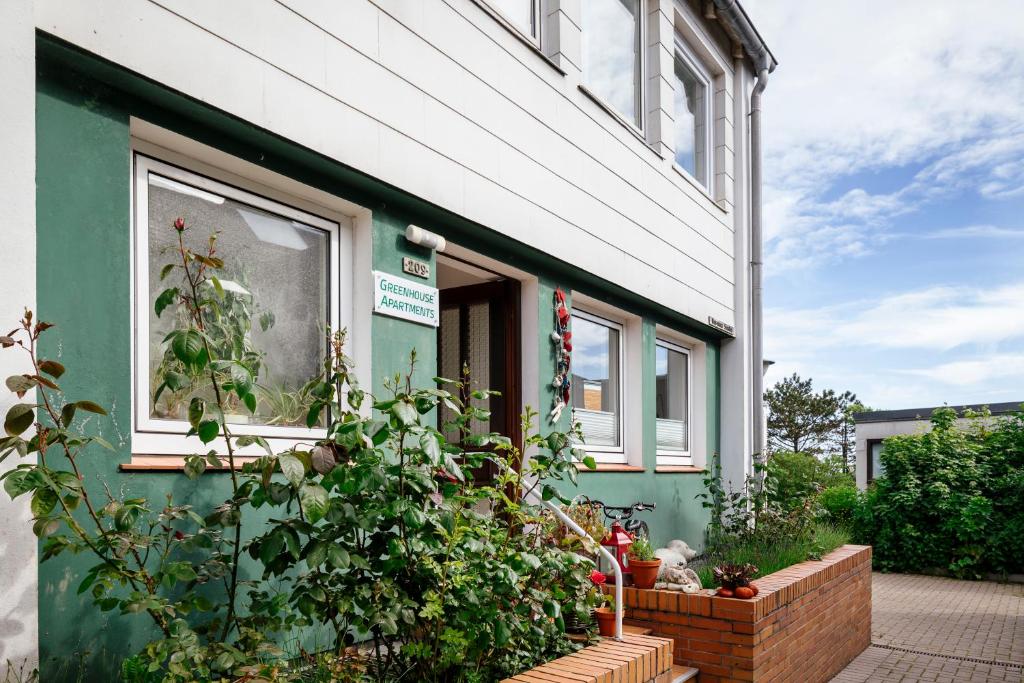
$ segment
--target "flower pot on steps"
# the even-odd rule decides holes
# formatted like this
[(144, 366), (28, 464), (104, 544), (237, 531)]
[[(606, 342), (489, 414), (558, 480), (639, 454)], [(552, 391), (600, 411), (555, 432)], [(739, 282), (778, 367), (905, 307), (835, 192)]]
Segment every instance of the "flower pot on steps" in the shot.
[(634, 559), (630, 556), (629, 561), (629, 565), (633, 578), (634, 587), (642, 589), (652, 589), (657, 580), (657, 578), (661, 564), (661, 559), (648, 560), (648, 561)]

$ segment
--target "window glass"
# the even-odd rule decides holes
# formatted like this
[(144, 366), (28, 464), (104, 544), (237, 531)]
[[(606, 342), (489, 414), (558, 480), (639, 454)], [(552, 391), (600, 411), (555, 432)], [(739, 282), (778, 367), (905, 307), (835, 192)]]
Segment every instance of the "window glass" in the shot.
[[(254, 415), (230, 393), (228, 422), (253, 425), (305, 426), (305, 416), (312, 399), (305, 384), (318, 375), (326, 352), (325, 323), (328, 319), (329, 232), (217, 192), (151, 172), (148, 176), (148, 254), (145, 261), (148, 265), (148, 339), (139, 341), (148, 345), (149, 416), (152, 421), (186, 421), (188, 403), (194, 395), (212, 400), (212, 388), (207, 373), (191, 371), (176, 359), (163, 338), (176, 327), (188, 324), (183, 314), (171, 305), (158, 318), (152, 303), (163, 289), (179, 285), (182, 271), (175, 267), (163, 280), (160, 273), (166, 264), (180, 263), (178, 233), (171, 227), (176, 217), (183, 217), (189, 227), (184, 234), (186, 247), (204, 255), (210, 235), (216, 230), (216, 253), (226, 264), (216, 274), (223, 290), (220, 315), (207, 320), (207, 334), (218, 347), (217, 356), (242, 360), (255, 372), (257, 407)], [(189, 379), (179, 390), (164, 389), (156, 400), (157, 372), (174, 371)], [(212, 280), (206, 284), (214, 294)]]
[(675, 162), (703, 185), (707, 185), (707, 123), (708, 119), (707, 96), (707, 88), (705, 82), (697, 77), (690, 67), (677, 56), (675, 63), (674, 103), (675, 149)]
[(883, 441), (873, 441), (870, 445), (871, 468), (870, 477), (872, 479), (884, 476), (884, 466), (881, 461), (881, 456), (883, 449)]
[(659, 342), (656, 347), (656, 442), (658, 452), (687, 452), (689, 447), (689, 431), (688, 427), (689, 405), (688, 367), (689, 355), (682, 351)]
[(571, 398), (575, 420), (581, 423), (586, 447), (616, 448), (621, 446), (621, 353), (621, 328), (613, 324), (588, 316), (573, 314), (571, 326), (573, 351), (572, 356)]
[(488, 0), (490, 4), (500, 11), (505, 18), (527, 35), (536, 37), (536, 31), (535, 0)]
[(582, 55), (584, 81), (591, 90), (629, 120), (639, 127), (641, 123), (639, 96), (640, 70), (640, 19), (639, 0), (585, 0), (582, 7)]

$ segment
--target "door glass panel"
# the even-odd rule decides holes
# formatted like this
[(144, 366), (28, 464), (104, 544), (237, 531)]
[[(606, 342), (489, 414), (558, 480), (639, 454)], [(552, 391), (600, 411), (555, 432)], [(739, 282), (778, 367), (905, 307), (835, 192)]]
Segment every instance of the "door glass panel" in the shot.
[[(469, 387), (470, 391), (491, 389), (490, 382), (490, 304), (486, 302), (478, 302), (467, 306), (469, 336), (468, 341), (468, 351)], [(472, 421), (470, 430), (473, 435), (488, 434), (491, 430), (489, 421)], [(490, 399), (470, 398), (469, 402), (472, 407), (490, 411)]]

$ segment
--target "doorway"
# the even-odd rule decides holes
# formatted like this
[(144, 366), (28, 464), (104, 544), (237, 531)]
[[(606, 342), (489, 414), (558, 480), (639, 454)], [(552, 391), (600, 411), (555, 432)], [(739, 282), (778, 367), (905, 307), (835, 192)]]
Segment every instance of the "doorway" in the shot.
[[(495, 432), (509, 437), (519, 449), (522, 444), (520, 422), (521, 390), (520, 287), (518, 281), (452, 255), (438, 254), (436, 268), (440, 307), (440, 323), (437, 333), (437, 366), (439, 376), (449, 379), (467, 379), (461, 390), (463, 403), (490, 411), (490, 421), (474, 423), (471, 434)], [(489, 482), (496, 473), (492, 462), (472, 473), (478, 482)], [(442, 405), (437, 415), (441, 426), (452, 418), (452, 412)], [(484, 399), (472, 398), (472, 391), (489, 389), (500, 393)], [(450, 439), (457, 440), (459, 435), (449, 435)]]

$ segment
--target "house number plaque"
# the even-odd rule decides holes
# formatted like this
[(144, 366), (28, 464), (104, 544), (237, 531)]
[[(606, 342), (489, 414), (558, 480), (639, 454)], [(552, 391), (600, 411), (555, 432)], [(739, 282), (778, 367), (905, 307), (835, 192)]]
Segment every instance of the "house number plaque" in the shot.
[(402, 268), (403, 272), (425, 279), (430, 277), (430, 266), (428, 263), (408, 257), (403, 257), (402, 262)]

